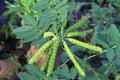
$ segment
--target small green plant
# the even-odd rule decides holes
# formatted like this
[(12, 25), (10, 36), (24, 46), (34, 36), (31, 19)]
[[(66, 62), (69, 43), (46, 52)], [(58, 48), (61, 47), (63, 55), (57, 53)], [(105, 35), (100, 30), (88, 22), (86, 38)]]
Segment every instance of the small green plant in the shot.
[[(38, 51), (39, 52), (35, 52), (37, 53), (30, 59), (29, 64), (31, 64), (37, 60), (39, 56), (40, 58), (44, 53), (47, 49), (48, 51), (48, 47), (51, 46), (53, 48), (51, 54), (50, 61), (49, 63), (47, 72), (48, 72), (47, 76), (50, 76), (51, 72), (52, 73), (54, 66), (53, 66), (54, 64), (57, 51), (58, 47), (60, 42), (62, 42), (65, 50), (67, 54), (70, 58), (78, 71), (82, 76), (85, 76), (85, 73), (81, 68), (75, 59), (70, 50), (67, 44), (66, 45), (66, 40), (74, 44), (81, 46), (85, 48), (89, 48), (88, 49), (100, 52), (102, 52), (102, 49), (99, 47), (88, 44), (72, 38), (66, 37), (66, 35), (64, 34), (71, 32), (69, 31), (73, 31), (78, 28), (86, 22), (86, 18), (84, 17), (83, 16), (82, 20), (81, 20), (67, 29), (66, 32), (61, 31), (61, 34), (59, 35), (55, 35), (55, 31), (56, 32), (55, 30), (53, 34), (52, 32), (50, 33), (54, 35), (53, 38), (51, 38), (51, 40), (45, 43)], [(66, 25), (64, 26), (60, 28), (63, 30), (65, 29), (63, 29)], [(46, 35), (50, 37), (52, 36), (50, 35), (51, 36), (48, 35)], [(45, 35), (44, 37), (46, 37)], [(61, 36), (63, 37), (60, 37)]]
[[(46, 54), (46, 58), (45, 61), (41, 67), (40, 70), (34, 66), (27, 66), (27, 69), (30, 74), (24, 73), (19, 73), (18, 76), (19, 76), (21, 80), (53, 80), (58, 80), (62, 78), (66, 79), (64, 80), (73, 79), (73, 80), (78, 76), (82, 80), (107, 80), (110, 73), (114, 73), (116, 80), (120, 79), (119, 78), (119, 70), (116, 68), (120, 66), (119, 59), (120, 61), (120, 53), (119, 55), (120, 47), (120, 38), (119, 29), (116, 27), (119, 25), (115, 25), (113, 24), (117, 22), (113, 15), (117, 15), (115, 17), (119, 16), (118, 13), (119, 13), (119, 9), (118, 7), (116, 11), (113, 5), (119, 7), (118, 3), (114, 2), (113, 0), (109, 0), (105, 2), (105, 5), (103, 0), (98, 0), (93, 2), (87, 3), (81, 3), (73, 1), (63, 0), (45, 0), (47, 1), (41, 0), (24, 0), (18, 1), (20, 0), (15, 0), (15, 4), (11, 4), (7, 2), (5, 3), (9, 4), (8, 9), (9, 7), (9, 13), (14, 12), (15, 12), (19, 15), (22, 20), (21, 21), (22, 26), (17, 28), (13, 30), (13, 33), (17, 36), (15, 37), (22, 40), (20, 41), (24, 43), (29, 42), (31, 42), (31, 45), (35, 45), (39, 46), (40, 49), (36, 52), (36, 54), (32, 56), (28, 63), (29, 64), (33, 64), (40, 57), (44, 54)], [(73, 17), (72, 12), (77, 11), (85, 4), (90, 4), (92, 9), (91, 8), (90, 13), (83, 15), (82, 16), (79, 20), (74, 23), (70, 22), (72, 15)], [(90, 65), (88, 62), (88, 60), (95, 57), (95, 56), (99, 56), (101, 59), (101, 64), (102, 64), (98, 69), (94, 70)], [(63, 63), (60, 67), (56, 68), (54, 68), (56, 57), (60, 48), (64, 49), (63, 55), (65, 58), (65, 60), (61, 59)], [(81, 50), (87, 52), (87, 57), (86, 55), (84, 59), (81, 59), (77, 56), (74, 53)], [(74, 67), (68, 69), (68, 66), (65, 64), (70, 60), (71, 60), (74, 66)], [(86, 35), (88, 38), (89, 34), (93, 35), (92, 36), (88, 42), (89, 43), (82, 41), (82, 39), (86, 40)], [(88, 24), (89, 25), (94, 27), (93, 28), (89, 28)], [(76, 75), (73, 75), (74, 71)], [(78, 71), (80, 75), (77, 74)], [(109, 10), (113, 10), (112, 12)]]

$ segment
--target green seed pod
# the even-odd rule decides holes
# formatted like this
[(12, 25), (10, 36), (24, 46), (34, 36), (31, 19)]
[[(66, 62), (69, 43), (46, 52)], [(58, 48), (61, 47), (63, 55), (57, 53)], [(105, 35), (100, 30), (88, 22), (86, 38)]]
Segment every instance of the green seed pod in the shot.
[(80, 75), (85, 76), (86, 76), (85, 72), (84, 72), (77, 62), (73, 56), (73, 55), (70, 50), (65, 41), (63, 41), (64, 48), (67, 54), (73, 63), (75, 67), (78, 71)]
[(58, 40), (56, 40), (53, 44), (52, 48), (52, 52), (48, 66), (47, 72), (47, 76), (50, 76), (52, 74), (54, 67), (56, 56), (59, 45), (60, 41)]
[(50, 59), (50, 57), (52, 53), (52, 48), (50, 48), (49, 52), (47, 54), (45, 61), (41, 67), (40, 69), (43, 71), (44, 70), (47, 68), (47, 65)]
[(66, 35), (68, 37), (72, 37), (81, 36), (82, 37), (86, 36), (86, 32), (71, 32)]
[(37, 59), (43, 55), (45, 51), (52, 43), (52, 41), (49, 41), (45, 43), (35, 54), (29, 61), (28, 63), (30, 64), (34, 63)]
[(82, 17), (82, 19), (81, 19), (76, 23), (71, 26), (67, 29), (66, 34), (79, 28), (86, 23), (87, 19), (86, 17)]
[(66, 28), (67, 20), (65, 19), (61, 27), (61, 31), (63, 35), (64, 30), (65, 26)]
[(82, 37), (86, 36), (88, 32), (89, 33), (93, 31), (91, 28), (90, 30), (86, 30), (81, 32), (76, 31), (74, 32), (70, 32), (65, 36), (70, 37), (80, 37), (78, 36)]
[(55, 34), (52, 32), (45, 32), (44, 34), (44, 38), (45, 38), (53, 36), (54, 38)]
[(102, 52), (102, 48), (101, 48), (97, 46), (91, 45), (87, 43), (82, 42), (72, 38), (68, 38), (67, 40), (74, 44), (81, 46), (85, 48), (99, 52)]

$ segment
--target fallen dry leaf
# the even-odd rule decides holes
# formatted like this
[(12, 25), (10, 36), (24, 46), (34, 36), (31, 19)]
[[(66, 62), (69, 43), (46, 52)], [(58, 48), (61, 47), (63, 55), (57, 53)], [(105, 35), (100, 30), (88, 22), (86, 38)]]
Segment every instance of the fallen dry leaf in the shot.
[(10, 72), (15, 71), (19, 70), (18, 69), (18, 67), (14, 64), (11, 62), (7, 60), (0, 60), (0, 78), (7, 78), (10, 73)]
[(41, 67), (44, 62), (46, 58), (46, 54), (43, 54), (36, 62), (39, 67)]

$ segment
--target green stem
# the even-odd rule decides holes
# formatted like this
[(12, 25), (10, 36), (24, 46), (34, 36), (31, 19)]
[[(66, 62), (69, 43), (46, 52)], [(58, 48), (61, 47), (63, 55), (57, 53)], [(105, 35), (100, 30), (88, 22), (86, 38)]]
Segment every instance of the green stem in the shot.
[(61, 68), (63, 66), (68, 62), (71, 60), (69, 59), (67, 59), (64, 63), (57, 67), (57, 68)]
[[(83, 60), (87, 60), (92, 58), (100, 54), (107, 52), (107, 49), (103, 50), (103, 51), (99, 53), (86, 58)], [(112, 46), (114, 47), (110, 47), (114, 49), (115, 47), (116, 49), (116, 46)]]
[(106, 75), (113, 65), (114, 63), (113, 61), (112, 63), (105, 72), (104, 74)]

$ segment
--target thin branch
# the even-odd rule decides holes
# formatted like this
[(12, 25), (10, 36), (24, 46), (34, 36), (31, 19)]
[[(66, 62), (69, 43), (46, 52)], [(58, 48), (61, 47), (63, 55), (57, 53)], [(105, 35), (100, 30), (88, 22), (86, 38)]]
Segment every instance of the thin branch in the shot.
[(60, 68), (64, 65), (69, 61), (71, 60), (69, 59), (67, 59), (64, 63), (57, 67), (58, 68)]
[[(83, 60), (87, 60), (92, 58), (100, 54), (107, 52), (107, 49), (103, 50), (103, 51), (99, 53), (86, 58)], [(116, 46), (112, 46), (114, 47), (110, 47), (114, 49), (115, 47), (116, 49)]]

